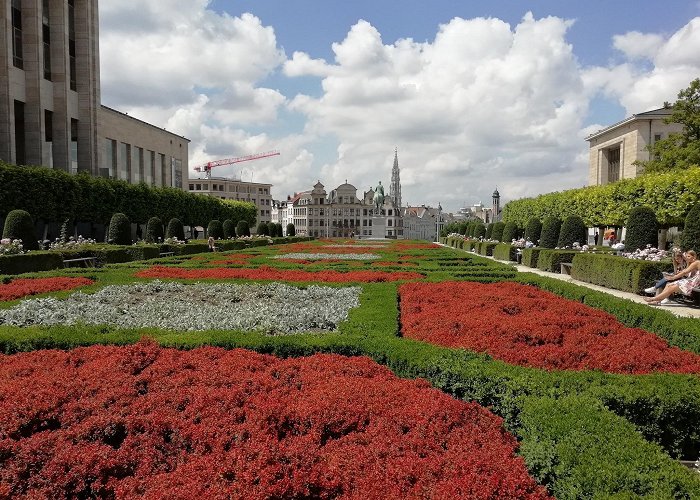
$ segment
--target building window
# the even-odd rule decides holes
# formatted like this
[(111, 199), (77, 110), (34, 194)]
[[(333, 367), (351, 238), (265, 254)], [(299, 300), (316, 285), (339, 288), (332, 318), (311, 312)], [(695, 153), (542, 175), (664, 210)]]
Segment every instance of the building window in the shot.
[(189, 189), (190, 191), (194, 191), (194, 184), (189, 184)]
[(130, 145), (125, 143), (119, 142), (118, 161), (118, 170), (117, 177), (122, 180), (128, 180), (129, 176), (130, 149)]
[(182, 173), (182, 160), (178, 159), (174, 159), (174, 178), (173, 187), (180, 189), (182, 189), (183, 184)]
[(75, 174), (78, 170), (78, 120), (71, 118), (71, 125), (70, 132), (71, 130), (70, 164), (71, 173)]
[(44, 122), (45, 142), (49, 143), (53, 141), (53, 112), (49, 110), (44, 110)]
[(76, 53), (75, 30), (75, 15), (74, 0), (68, 0), (68, 10), (69, 32), (69, 59), (70, 81), (70, 89), (77, 92), (76, 69)]
[(617, 182), (620, 178), (620, 148), (619, 146), (616, 148), (607, 150), (608, 168), (608, 182)]
[(654, 142), (657, 142), (661, 140), (662, 138), (662, 134), (655, 134), (654, 137)]
[(17, 165), (22, 165), (26, 163), (25, 132), (25, 116), (24, 103), (20, 101), (14, 100), (14, 121), (15, 143), (15, 161)]
[(22, 25), (21, 2), (20, 0), (12, 0), (11, 5), (12, 38), (13, 60), (14, 66), (20, 69), (23, 69), (23, 56), (22, 33)]
[(105, 178), (112, 178), (117, 167), (117, 141), (107, 138), (105, 140), (105, 145), (104, 164), (100, 170), (100, 175)]
[(155, 186), (155, 152), (153, 151), (147, 150), (146, 155), (146, 159), (147, 165), (144, 169), (144, 180), (148, 185)]
[(202, 190), (201, 189), (201, 184), (196, 184), (195, 189), (198, 191)]
[(49, 10), (49, 0), (42, 0), (42, 28), (43, 50), (43, 57), (44, 79), (51, 81), (51, 56), (50, 33)]

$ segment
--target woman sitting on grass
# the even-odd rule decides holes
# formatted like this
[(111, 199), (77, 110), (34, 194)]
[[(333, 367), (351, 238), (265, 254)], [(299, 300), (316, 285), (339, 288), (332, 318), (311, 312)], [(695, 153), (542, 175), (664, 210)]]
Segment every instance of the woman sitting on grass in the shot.
[(660, 294), (650, 298), (645, 298), (645, 301), (651, 305), (667, 304), (669, 302), (668, 297), (675, 293), (681, 292), (685, 295), (690, 295), (693, 289), (700, 284), (700, 261), (697, 260), (696, 251), (690, 250), (684, 254), (685, 261), (689, 264), (685, 269), (667, 278), (668, 282)]
[(645, 293), (659, 295), (672, 276), (677, 274), (685, 269), (687, 265), (683, 253), (680, 248), (674, 247), (672, 250), (672, 254), (673, 272), (671, 273), (664, 272), (662, 277), (655, 285), (644, 290)]

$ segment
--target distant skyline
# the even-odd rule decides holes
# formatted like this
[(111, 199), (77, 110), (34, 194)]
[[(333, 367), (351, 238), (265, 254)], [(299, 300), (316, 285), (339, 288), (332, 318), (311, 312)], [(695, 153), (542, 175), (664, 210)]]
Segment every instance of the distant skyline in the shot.
[(331, 189), (347, 180), (362, 192), (380, 181), (389, 185), (395, 147), (399, 156), (404, 204), (438, 206), (452, 212), (480, 201), (488, 206), (497, 185), (503, 201), (586, 185), (588, 156), (587, 134), (625, 118), (675, 100), (679, 91), (700, 75), (700, 1), (619, 1), (563, 2), (559, 0), (470, 2), (396, 0), (341, 2), (249, 0), (100, 0), (102, 103), (191, 139), (190, 168), (211, 160), (279, 149), (281, 156), (216, 169), (212, 175), (242, 177), (273, 184), (273, 198), (284, 199), (291, 193), (309, 189), (318, 179)]

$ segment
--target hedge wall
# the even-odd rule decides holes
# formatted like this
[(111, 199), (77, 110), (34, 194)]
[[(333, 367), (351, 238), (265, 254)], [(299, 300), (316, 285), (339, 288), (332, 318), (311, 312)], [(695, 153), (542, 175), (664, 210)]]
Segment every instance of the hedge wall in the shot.
[(40, 167), (20, 167), (0, 162), (0, 219), (5, 217), (12, 209), (23, 209), (30, 213), (33, 219), (60, 223), (67, 219), (98, 223), (108, 223), (114, 213), (123, 212), (131, 222), (144, 224), (152, 217), (158, 217), (165, 222), (177, 216), (185, 225), (206, 225), (213, 219), (245, 220), (252, 224), (256, 221), (257, 208), (251, 203), (221, 200), (217, 198), (192, 194), (179, 189), (149, 187), (145, 184), (129, 184), (125, 181), (93, 177), (85, 174), (71, 175), (63, 171)]
[(568, 250), (541, 249), (537, 262), (537, 268), (541, 270), (556, 273), (560, 273), (560, 263), (571, 263), (575, 255), (579, 254), (580, 251)]
[(634, 293), (640, 293), (646, 288), (651, 286), (662, 277), (662, 271), (672, 271), (672, 264), (668, 262), (657, 262), (628, 259), (620, 256), (585, 253), (579, 253), (574, 256), (572, 263), (572, 277), (578, 280), (622, 291)]
[(624, 180), (601, 186), (592, 186), (559, 192), (548, 193), (534, 198), (527, 198), (511, 201), (503, 207), (503, 220), (507, 222), (512, 221), (523, 227), (533, 216), (542, 219), (547, 216), (555, 216), (563, 219), (571, 215), (576, 215), (582, 218), (588, 227), (601, 226), (624, 226), (633, 207), (643, 205), (652, 207), (662, 227), (670, 227), (682, 224), (690, 208), (700, 202), (700, 168), (691, 168), (680, 172), (656, 174), (649, 174), (633, 179)]
[(522, 252), (522, 265), (533, 268), (537, 268), (537, 264), (539, 256), (541, 249), (539, 248), (525, 248)]
[(510, 244), (506, 243), (502, 243), (495, 246), (493, 250), (493, 257), (498, 260), (515, 262), (517, 260), (516, 256), (518, 248)]

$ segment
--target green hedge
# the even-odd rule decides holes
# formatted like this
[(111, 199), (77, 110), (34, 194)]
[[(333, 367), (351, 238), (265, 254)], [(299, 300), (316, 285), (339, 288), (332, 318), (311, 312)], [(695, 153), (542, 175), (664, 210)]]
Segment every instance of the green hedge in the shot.
[(569, 250), (545, 249), (544, 248), (540, 250), (537, 262), (537, 268), (541, 270), (556, 273), (560, 273), (561, 268), (560, 263), (571, 263), (575, 255), (579, 254), (579, 251)]
[(517, 259), (516, 255), (519, 248), (507, 243), (502, 243), (496, 245), (493, 250), (493, 257), (498, 260), (515, 262)]
[(26, 273), (30, 272), (45, 271), (63, 268), (63, 259), (61, 255), (52, 252), (44, 251), (31, 251), (33, 252), (17, 255), (10, 255), (0, 256), (0, 274), (5, 274), (9, 275)]
[(537, 268), (538, 259), (541, 249), (536, 247), (531, 248), (527, 248), (523, 249), (522, 254), (522, 265), (533, 268)]
[(490, 242), (479, 242), (477, 246), (475, 247), (477, 252), (481, 255), (486, 256), (493, 256), (493, 249), (500, 243)]
[(614, 289), (632, 293), (639, 293), (651, 286), (662, 277), (662, 271), (672, 271), (672, 264), (668, 262), (655, 262), (629, 259), (619, 256), (588, 253), (579, 253), (573, 257), (572, 277), (578, 280)]

